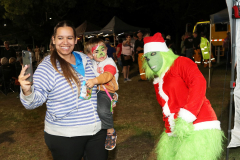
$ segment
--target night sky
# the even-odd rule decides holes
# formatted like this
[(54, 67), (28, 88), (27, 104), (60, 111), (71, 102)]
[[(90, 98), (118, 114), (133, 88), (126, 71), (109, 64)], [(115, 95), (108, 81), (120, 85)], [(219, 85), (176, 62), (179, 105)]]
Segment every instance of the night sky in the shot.
[[(46, 10), (36, 5), (30, 9), (30, 14), (17, 17), (19, 24), (15, 23), (15, 20), (0, 18), (1, 30), (0, 36), (2, 41), (9, 40), (13, 43), (18, 43), (18, 39), (24, 40), (26, 44), (32, 44), (32, 37), (34, 37), (35, 42), (38, 44), (43, 43), (48, 44), (53, 31), (53, 29), (57, 22), (61, 20), (71, 20), (77, 28), (80, 25), (86, 20), (102, 28), (106, 26), (114, 16), (116, 16), (127, 24), (138, 27), (145, 28), (150, 28), (152, 36), (155, 32), (160, 32), (171, 36), (174, 41), (180, 41), (180, 37), (185, 33), (186, 23), (190, 24), (189, 31), (191, 31), (196, 22), (209, 20), (209, 16), (227, 7), (225, 0), (206, 0), (202, 1), (198, 0), (181, 0), (183, 1), (175, 0), (76, 0), (76, 5), (69, 10), (69, 8), (64, 6), (64, 2), (74, 4), (74, 0), (67, 0), (69, 1), (60, 2), (53, 1), (58, 5), (62, 7), (61, 10), (65, 16), (60, 19), (56, 17), (51, 9)], [(39, 22), (39, 19), (45, 25), (39, 26), (35, 25)], [(4, 16), (4, 9), (0, 9), (0, 15)], [(2, 26), (7, 23), (7, 28)], [(34, 8), (39, 9), (33, 12)], [(34, 1), (40, 3), (40, 0)], [(50, 16), (53, 20), (49, 20)], [(48, 0), (46, 3), (50, 3)], [(58, 8), (54, 9), (58, 11)], [(47, 13), (47, 19), (45, 13)]]
[[(86, 20), (99, 26), (104, 27), (111, 20), (113, 16), (117, 16), (119, 18), (123, 21), (131, 25), (140, 27), (149, 28), (151, 29), (151, 35), (157, 32), (160, 32), (174, 36), (174, 28), (170, 20), (174, 17), (179, 20), (179, 17), (172, 15), (172, 9), (177, 6), (183, 7), (182, 4), (186, 6), (189, 0), (182, 1), (170, 0), (165, 1), (163, 0), (142, 0), (134, 1), (128, 0), (130, 2), (122, 0), (118, 3), (114, 2), (110, 3), (106, 0), (104, 1), (95, 1), (96, 3), (89, 4), (88, 2), (77, 3), (76, 7), (70, 11), (66, 18), (74, 22), (76, 27), (82, 24)], [(180, 35), (184, 34), (186, 26), (186, 23), (191, 23), (190, 28), (193, 27), (196, 22), (204, 20), (209, 20), (209, 15), (217, 12), (227, 7), (225, 0), (208, 0), (209, 2), (211, 1), (210, 5), (204, 7), (205, 1), (194, 0), (196, 3), (195, 8), (192, 7), (192, 11), (197, 12), (197, 15), (191, 17), (184, 21), (184, 20), (180, 23), (176, 23), (176, 25), (179, 29)], [(160, 7), (160, 2), (166, 3), (165, 7)], [(173, 7), (168, 5), (173, 3)], [(202, 6), (198, 6), (198, 2)], [(169, 18), (166, 16), (170, 14)], [(174, 2), (178, 2), (177, 4)]]

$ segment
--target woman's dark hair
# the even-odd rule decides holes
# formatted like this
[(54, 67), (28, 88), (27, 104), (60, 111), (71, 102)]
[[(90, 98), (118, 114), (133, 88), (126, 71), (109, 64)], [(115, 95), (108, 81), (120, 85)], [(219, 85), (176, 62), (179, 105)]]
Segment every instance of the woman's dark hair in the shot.
[(121, 43), (123, 42), (123, 39), (121, 38), (119, 38), (118, 42)]
[(126, 34), (125, 37), (126, 39), (129, 35), (131, 38), (131, 35), (130, 34)]
[[(65, 77), (72, 89), (72, 80), (77, 86), (79, 91), (80, 87), (80, 81), (76, 73), (70, 64), (62, 58), (60, 57), (56, 49), (56, 45), (54, 44), (52, 44), (54, 48), (51, 52), (51, 58), (50, 56), (51, 62), (55, 70), (59, 73)], [(73, 31), (75, 40), (76, 38), (76, 32), (75, 28), (71, 22), (69, 21), (62, 21), (58, 23), (54, 28), (53, 38), (55, 39), (56, 33), (57, 33), (57, 29), (61, 27), (71, 27)], [(57, 60), (60, 64), (60, 65), (62, 72), (59, 71), (57, 67)]]

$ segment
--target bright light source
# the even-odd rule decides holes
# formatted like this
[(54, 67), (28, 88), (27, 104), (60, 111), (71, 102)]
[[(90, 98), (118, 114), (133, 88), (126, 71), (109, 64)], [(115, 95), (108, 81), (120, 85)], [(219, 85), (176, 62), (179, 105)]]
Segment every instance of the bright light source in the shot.
[(51, 20), (53, 18), (50, 17), (49, 19)]
[(124, 33), (125, 32), (118, 34), (119, 35), (123, 35)]
[(7, 26), (7, 24), (4, 24), (4, 26)]

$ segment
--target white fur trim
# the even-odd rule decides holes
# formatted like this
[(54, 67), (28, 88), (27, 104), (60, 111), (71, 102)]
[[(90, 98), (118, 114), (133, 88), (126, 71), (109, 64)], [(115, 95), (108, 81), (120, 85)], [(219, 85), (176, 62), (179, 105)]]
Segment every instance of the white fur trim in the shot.
[(153, 83), (154, 84), (160, 83), (161, 79), (158, 77), (159, 78), (154, 78)]
[(167, 132), (168, 136), (173, 136), (173, 133), (168, 133)]
[(148, 42), (150, 43), (146, 43), (144, 46), (144, 54), (149, 52), (160, 51), (165, 52), (169, 51), (168, 47), (167, 47), (165, 42), (161, 43), (163, 42)]
[(217, 129), (221, 130), (220, 123), (220, 121), (216, 120), (214, 121), (207, 121), (194, 124), (194, 128), (195, 126), (194, 130), (198, 130), (209, 129)]
[(168, 123), (169, 121), (171, 131), (175, 130), (174, 129), (175, 124), (174, 117), (175, 113), (171, 113), (171, 114), (168, 118)]
[(164, 77), (166, 72), (164, 73), (163, 73), (161, 77), (157, 80), (159, 84), (159, 94), (165, 101), (165, 103), (163, 107), (162, 108), (163, 112), (165, 116), (169, 117), (171, 114), (168, 104), (169, 97), (165, 94), (162, 87), (163, 87), (163, 82), (164, 84), (163, 77)]
[(180, 108), (179, 114), (178, 117), (179, 117), (186, 121), (190, 123), (191, 122), (195, 121), (196, 120), (196, 116), (192, 114), (192, 113), (187, 110), (183, 108)]

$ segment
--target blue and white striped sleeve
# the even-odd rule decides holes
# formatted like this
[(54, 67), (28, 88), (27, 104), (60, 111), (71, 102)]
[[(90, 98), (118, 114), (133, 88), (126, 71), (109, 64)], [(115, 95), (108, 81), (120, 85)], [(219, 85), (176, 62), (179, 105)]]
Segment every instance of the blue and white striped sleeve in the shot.
[(22, 93), (22, 89), (20, 95), (20, 99), (22, 103), (26, 109), (34, 109), (42, 105), (46, 101), (49, 94), (53, 88), (55, 81), (55, 74), (54, 69), (51, 64), (51, 63), (47, 61), (43, 61), (38, 67), (33, 76), (33, 81), (32, 92), (30, 95), (26, 96)]

